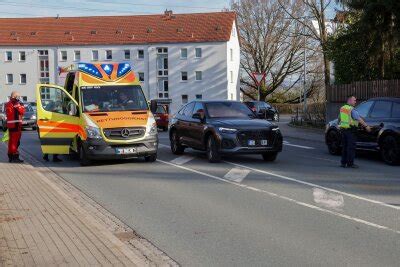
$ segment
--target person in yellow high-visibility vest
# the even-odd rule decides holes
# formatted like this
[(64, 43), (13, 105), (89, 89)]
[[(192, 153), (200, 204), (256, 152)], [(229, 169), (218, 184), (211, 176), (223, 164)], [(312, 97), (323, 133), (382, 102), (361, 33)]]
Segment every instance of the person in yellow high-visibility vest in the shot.
[(364, 127), (370, 133), (371, 129), (365, 122), (354, 107), (355, 107), (356, 103), (356, 97), (352, 95), (347, 98), (347, 104), (346, 104), (340, 108), (339, 122), (339, 126), (341, 130), (342, 136), (342, 150), (341, 167), (346, 168), (346, 167), (353, 168), (358, 168), (358, 166), (354, 164), (354, 161), (356, 149), (356, 134), (359, 124)]

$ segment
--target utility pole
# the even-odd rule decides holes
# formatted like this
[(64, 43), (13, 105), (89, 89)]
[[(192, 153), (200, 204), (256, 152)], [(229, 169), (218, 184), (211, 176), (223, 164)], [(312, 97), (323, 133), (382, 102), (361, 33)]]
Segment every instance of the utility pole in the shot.
[(305, 118), (307, 111), (307, 95), (306, 80), (307, 70), (307, 66), (306, 59), (307, 61), (306, 46), (307, 39), (306, 34), (306, 29), (305, 25), (306, 21), (306, 16), (304, 16), (303, 26), (304, 44), (304, 52), (303, 50), (304, 58), (304, 65), (303, 84), (303, 115)]

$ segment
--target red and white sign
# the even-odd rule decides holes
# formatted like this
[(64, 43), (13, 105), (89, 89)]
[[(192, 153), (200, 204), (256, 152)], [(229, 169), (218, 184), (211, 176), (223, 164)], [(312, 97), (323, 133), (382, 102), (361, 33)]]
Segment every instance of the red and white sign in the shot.
[(251, 75), (254, 80), (256, 81), (257, 85), (260, 85), (263, 80), (265, 80), (266, 75), (265, 71), (264, 73), (253, 72)]

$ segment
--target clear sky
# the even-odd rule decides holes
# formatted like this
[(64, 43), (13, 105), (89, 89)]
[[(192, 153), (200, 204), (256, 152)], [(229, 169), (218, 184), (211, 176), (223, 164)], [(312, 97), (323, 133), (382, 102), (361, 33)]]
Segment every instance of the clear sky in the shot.
[[(175, 13), (211, 12), (215, 12), (220, 11), (225, 8), (229, 8), (231, 0), (143, 0), (142, 0), (0, 0), (0, 17), (27, 17), (50, 16), (55, 16), (58, 14), (61, 16), (83, 16), (106, 15), (121, 15), (144, 14), (160, 14), (166, 9), (171, 9)], [(333, 13), (333, 9), (331, 9), (327, 16), (332, 17)]]
[(49, 16), (55, 16), (58, 14), (61, 16), (116, 15), (133, 14), (160, 14), (166, 9), (171, 9), (176, 13), (209, 12), (216, 12), (229, 7), (230, 0), (142, 0), (0, 0), (0, 17), (26, 17)]

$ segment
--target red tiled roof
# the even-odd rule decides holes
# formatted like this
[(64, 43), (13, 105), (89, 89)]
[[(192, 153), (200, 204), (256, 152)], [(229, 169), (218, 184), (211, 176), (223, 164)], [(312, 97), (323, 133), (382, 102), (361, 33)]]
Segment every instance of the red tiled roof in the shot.
[(169, 43), (192, 42), (210, 42), (229, 41), (232, 26), (236, 16), (234, 12), (217, 12), (213, 13), (174, 14), (152, 15), (118, 16), (72, 17), (17, 18), (0, 18), (0, 46), (25, 46), (29, 45), (38, 46), (86, 45), (121, 44)]

